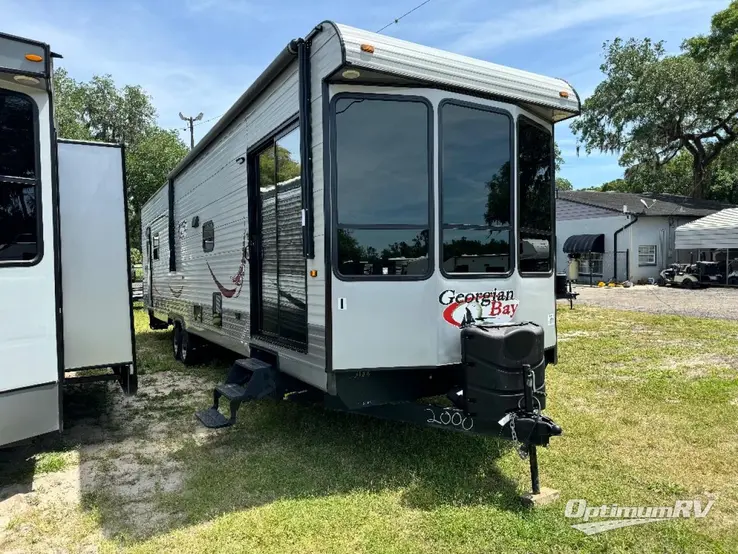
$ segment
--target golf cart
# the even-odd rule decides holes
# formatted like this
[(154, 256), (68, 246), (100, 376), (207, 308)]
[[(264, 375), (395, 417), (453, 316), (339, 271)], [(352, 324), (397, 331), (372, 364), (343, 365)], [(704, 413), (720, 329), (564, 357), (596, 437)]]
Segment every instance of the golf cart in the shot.
[(710, 261), (700, 261), (690, 264), (679, 264), (675, 263), (660, 272), (660, 277), (658, 282), (659, 286), (671, 285), (690, 289), (713, 284), (718, 284), (723, 282), (723, 276), (719, 270), (718, 263)]
[(658, 286), (678, 286), (690, 289), (695, 288), (699, 286), (699, 276), (691, 272), (694, 264), (682, 264), (674, 263), (660, 272), (660, 277), (658, 281)]

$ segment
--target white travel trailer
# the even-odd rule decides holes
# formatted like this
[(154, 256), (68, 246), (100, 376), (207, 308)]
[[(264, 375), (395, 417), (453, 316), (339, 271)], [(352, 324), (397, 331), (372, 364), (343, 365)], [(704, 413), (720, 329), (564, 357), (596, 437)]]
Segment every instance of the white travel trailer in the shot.
[[(62, 400), (64, 383), (118, 379), (126, 392), (133, 393), (137, 387), (128, 255), (127, 212), (124, 184), (123, 150), (121, 145), (57, 140), (52, 91), (52, 58), (56, 57), (45, 44), (0, 33), (0, 446), (62, 429)], [(100, 324), (100, 306), (105, 306), (105, 323)]]
[[(199, 346), (211, 341), (248, 357), (235, 365), (224, 384), (216, 388), (214, 408), (196, 414), (207, 427), (232, 425), (239, 403), (275, 392), (316, 391), (333, 408), (469, 432), (516, 437), (532, 452), (562, 430), (539, 412), (545, 406), (544, 369), (557, 358), (554, 280), (554, 123), (579, 114), (580, 99), (568, 83), (325, 21), (303, 38), (293, 40), (169, 176), (168, 181), (143, 209), (144, 295), (152, 327), (174, 326), (173, 353), (186, 364), (195, 361)], [(446, 394), (453, 404), (445, 407), (414, 402)], [(221, 395), (232, 401), (230, 420), (216, 410)]]

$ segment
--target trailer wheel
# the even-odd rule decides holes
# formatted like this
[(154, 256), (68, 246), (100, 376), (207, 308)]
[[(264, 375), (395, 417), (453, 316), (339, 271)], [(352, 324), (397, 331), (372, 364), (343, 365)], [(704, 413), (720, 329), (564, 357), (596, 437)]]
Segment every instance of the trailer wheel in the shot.
[(175, 360), (181, 360), (181, 348), (182, 334), (182, 330), (181, 326), (179, 322), (175, 322), (174, 324), (172, 336), (173, 340), (173, 355)]
[(180, 352), (180, 361), (188, 367), (197, 363), (197, 339), (192, 334), (188, 333), (186, 329), (181, 329)]

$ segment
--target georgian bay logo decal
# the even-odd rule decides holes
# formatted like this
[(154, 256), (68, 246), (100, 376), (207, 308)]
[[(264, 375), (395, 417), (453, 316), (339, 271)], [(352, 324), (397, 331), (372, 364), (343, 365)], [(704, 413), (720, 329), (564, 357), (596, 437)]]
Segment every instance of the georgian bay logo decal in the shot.
[(459, 328), (464, 320), (483, 320), (493, 323), (504, 323), (512, 321), (519, 306), (519, 300), (515, 298), (514, 290), (496, 290), (481, 292), (458, 292), (453, 289), (443, 290), (437, 299), (443, 307), (442, 317), (447, 323)]

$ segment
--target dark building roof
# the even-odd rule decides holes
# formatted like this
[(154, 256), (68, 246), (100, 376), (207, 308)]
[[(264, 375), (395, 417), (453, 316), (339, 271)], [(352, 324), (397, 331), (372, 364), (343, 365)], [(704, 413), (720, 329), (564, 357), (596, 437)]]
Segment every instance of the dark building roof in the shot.
[[(708, 200), (698, 200), (688, 197), (668, 194), (607, 192), (587, 191), (557, 191), (557, 198), (581, 204), (619, 212), (623, 213), (623, 206), (627, 205), (628, 212), (646, 216), (691, 216), (702, 217), (727, 208), (736, 207), (729, 204)], [(644, 206), (640, 199), (645, 200), (649, 207)]]

